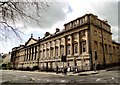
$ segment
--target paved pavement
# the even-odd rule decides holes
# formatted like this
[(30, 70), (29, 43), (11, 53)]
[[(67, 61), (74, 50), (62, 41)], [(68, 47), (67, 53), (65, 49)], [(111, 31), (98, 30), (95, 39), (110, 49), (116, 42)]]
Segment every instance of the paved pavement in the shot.
[[(75, 76), (80, 75), (88, 75), (97, 74), (108, 71), (106, 70), (98, 70), (96, 71), (87, 71), (76, 73), (71, 72), (67, 72), (67, 76), (74, 76), (77, 75)], [(65, 76), (65, 74), (63, 73), (58, 73), (58, 74), (55, 72), (48, 72), (34, 71), (21, 71), (17, 70), (17, 72), (31, 73), (36, 73), (43, 74), (52, 75)]]
[(107, 85), (118, 85), (119, 83), (120, 76), (119, 73), (120, 73), (118, 67), (113, 67), (115, 68), (110, 68), (105, 70), (101, 70), (94, 72), (96, 71), (89, 71), (77, 73), (73, 74), (72, 72), (68, 72), (67, 75), (64, 75), (61, 73), (56, 74), (55, 72), (46, 72), (30, 71), (23, 71), (6, 70), (2, 71), (2, 69), (0, 72), (2, 72), (2, 76), (0, 77), (2, 80), (0, 81), (2, 84), (3, 85), (11, 85), (15, 84), (13, 85), (20, 84), (25, 85), (32, 84), (36, 85), (37, 84), (43, 84), (41, 85), (47, 84), (54, 85), (58, 84), (63, 85), (80, 85), (84, 83), (84, 85), (86, 84), (86, 85), (90, 84), (95, 85), (96, 83), (100, 85), (106, 84)]

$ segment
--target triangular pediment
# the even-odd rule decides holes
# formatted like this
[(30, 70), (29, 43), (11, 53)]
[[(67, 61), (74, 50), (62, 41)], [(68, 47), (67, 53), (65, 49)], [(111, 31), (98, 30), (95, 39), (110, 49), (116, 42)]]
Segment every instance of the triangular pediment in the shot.
[(31, 45), (38, 42), (37, 41), (37, 40), (33, 38), (31, 38), (24, 44), (27, 46)]

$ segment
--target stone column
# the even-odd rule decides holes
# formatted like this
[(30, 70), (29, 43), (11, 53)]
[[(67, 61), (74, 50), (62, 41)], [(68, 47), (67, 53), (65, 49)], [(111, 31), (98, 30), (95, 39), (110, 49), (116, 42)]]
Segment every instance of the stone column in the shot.
[(30, 61), (32, 61), (32, 48), (30, 48)]
[[(33, 47), (31, 47), (31, 61), (34, 59), (33, 50), (32, 51)], [(32, 57), (32, 55), (33, 55), (33, 56)]]
[(66, 37), (64, 37), (64, 55), (68, 54), (67, 53), (66, 51), (67, 47), (66, 49), (67, 40), (66, 42)]
[(45, 58), (46, 60), (48, 56), (47, 53), (47, 43), (45, 43)]
[(81, 51), (80, 44), (80, 33), (78, 31), (77, 35), (78, 33), (78, 53), (80, 56), (80, 49)]
[[(38, 61), (38, 67), (40, 67), (39, 63), (40, 61), (40, 44), (38, 44), (38, 58), (37, 63)], [(35, 51), (34, 50), (34, 52), (35, 52)]]
[(24, 61), (28, 60), (27, 59), (27, 49), (25, 49), (25, 54)]
[(73, 55), (73, 49), (74, 51), (73, 46), (73, 42), (72, 33), (70, 36), (70, 55)]
[(58, 56), (61, 56), (60, 48), (62, 47), (60, 47), (61, 43), (61, 39), (59, 39), (59, 41), (58, 45), (59, 43), (58, 47), (59, 45), (58, 50)]
[(88, 35), (88, 31), (85, 31), (86, 35), (86, 52), (89, 52), (89, 42)]
[(42, 61), (43, 57), (43, 48), (41, 51), (41, 58), (40, 58)]
[(30, 62), (30, 58), (31, 54), (30, 55), (31, 51), (29, 47), (29, 59), (28, 59)]
[(27, 56), (26, 61), (28, 61), (28, 56), (29, 58), (28, 51), (28, 47), (27, 49)]
[(53, 47), (54, 45), (53, 54), (53, 58), (55, 58), (55, 53), (56, 55), (55, 50), (55, 45), (56, 45), (54, 40)]
[(49, 50), (49, 58), (51, 58), (51, 42), (49, 42), (50, 49)]

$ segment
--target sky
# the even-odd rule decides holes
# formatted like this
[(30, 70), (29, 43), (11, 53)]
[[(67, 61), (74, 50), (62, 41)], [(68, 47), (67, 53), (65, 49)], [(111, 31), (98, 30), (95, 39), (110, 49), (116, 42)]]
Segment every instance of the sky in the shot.
[(30, 37), (32, 32), (34, 38), (37, 39), (40, 37), (42, 38), (47, 31), (51, 33), (54, 33), (56, 28), (59, 28), (61, 31), (64, 27), (64, 24), (68, 22), (84, 15), (87, 13), (93, 13), (93, 14), (98, 16), (98, 18), (103, 20), (107, 20), (108, 22), (111, 26), (111, 30), (113, 34), (112, 37), (112, 39), (118, 42), (118, 15), (120, 11), (118, 13), (118, 2), (119, 0), (86, 0), (58, 0), (60, 1), (55, 1), (54, 3), (49, 1), (48, 4), (49, 4), (49, 8), (47, 8), (47, 11), (44, 11), (41, 16), (43, 17), (40, 20), (40, 26), (35, 26), (34, 24), (30, 23), (28, 24), (27, 28), (23, 29), (22, 30), (24, 34), (21, 34), (22, 41), (18, 39), (17, 39), (13, 36), (12, 35), (12, 40), (2, 41), (0, 41), (0, 53), (7, 53), (11, 51), (13, 47), (16, 47), (22, 44), (24, 45)]

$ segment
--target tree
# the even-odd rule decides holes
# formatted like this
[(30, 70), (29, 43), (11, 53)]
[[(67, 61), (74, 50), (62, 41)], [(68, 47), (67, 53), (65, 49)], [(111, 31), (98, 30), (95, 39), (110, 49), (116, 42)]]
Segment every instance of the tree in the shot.
[(40, 21), (41, 16), (42, 18), (41, 14), (46, 11), (47, 11), (46, 8), (50, 6), (48, 5), (47, 1), (44, 0), (44, 2), (42, 1), (41, 3), (40, 0), (35, 0), (33, 3), (32, 0), (24, 0), (24, 2), (20, 2), (19, 0), (18, 1), (14, 0), (3, 0), (5, 1), (0, 1), (0, 42), (1, 40), (10, 39), (10, 38), (9, 34), (10, 35), (16, 34), (14, 35), (17, 36), (21, 41), (20, 33), (24, 33), (22, 31), (23, 28), (26, 28), (26, 26), (32, 23), (34, 23), (34, 25), (39, 25)]

